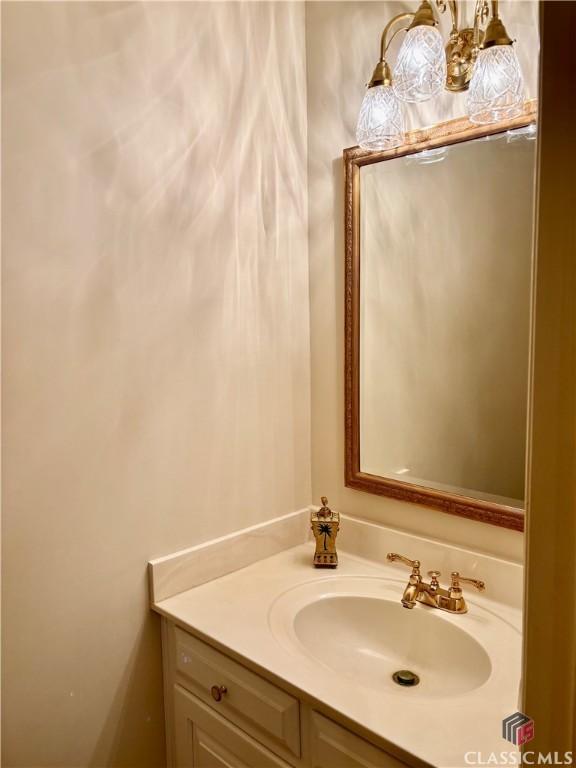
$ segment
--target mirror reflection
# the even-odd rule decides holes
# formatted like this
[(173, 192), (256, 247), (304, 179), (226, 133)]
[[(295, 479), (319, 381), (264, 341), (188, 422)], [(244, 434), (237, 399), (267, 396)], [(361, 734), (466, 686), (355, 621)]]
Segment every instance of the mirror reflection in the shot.
[(535, 134), (533, 126), (367, 165), (360, 169), (360, 472), (523, 509), (526, 441)]

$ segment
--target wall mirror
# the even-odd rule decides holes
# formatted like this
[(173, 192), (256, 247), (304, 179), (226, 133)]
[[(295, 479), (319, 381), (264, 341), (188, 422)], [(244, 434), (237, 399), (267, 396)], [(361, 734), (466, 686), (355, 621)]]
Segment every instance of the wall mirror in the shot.
[(535, 103), (526, 104), (523, 115), (508, 122), (480, 127), (461, 119), (407, 135), (407, 144), (390, 151), (368, 152), (357, 147), (344, 151), (346, 186), (346, 484), (350, 487), (403, 500), (518, 530), (523, 530), (535, 159)]

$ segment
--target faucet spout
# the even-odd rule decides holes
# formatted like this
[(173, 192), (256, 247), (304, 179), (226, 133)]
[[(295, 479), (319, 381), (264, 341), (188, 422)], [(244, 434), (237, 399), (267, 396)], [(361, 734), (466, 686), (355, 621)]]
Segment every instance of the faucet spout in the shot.
[(403, 607), (410, 609), (415, 607), (420, 587), (420, 578), (412, 576), (411, 577), (404, 591), (401, 601)]

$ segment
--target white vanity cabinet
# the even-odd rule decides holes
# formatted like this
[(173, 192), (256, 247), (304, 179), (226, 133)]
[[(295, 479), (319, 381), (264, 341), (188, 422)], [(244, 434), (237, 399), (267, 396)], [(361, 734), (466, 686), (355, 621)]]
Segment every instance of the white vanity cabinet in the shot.
[(257, 768), (290, 768), (287, 763), (195, 696), (176, 684), (172, 690), (174, 713), (173, 729), (174, 741), (174, 751), (172, 761), (173, 768)]
[(310, 736), (310, 760), (308, 764), (314, 768), (406, 768), (406, 764), (400, 761), (326, 717), (315, 711), (311, 711), (309, 715), (311, 725)]
[(299, 699), (230, 657), (163, 618), (162, 622), (168, 761), (170, 768), (312, 768), (402, 768), (407, 765), (330, 719), (309, 703)]

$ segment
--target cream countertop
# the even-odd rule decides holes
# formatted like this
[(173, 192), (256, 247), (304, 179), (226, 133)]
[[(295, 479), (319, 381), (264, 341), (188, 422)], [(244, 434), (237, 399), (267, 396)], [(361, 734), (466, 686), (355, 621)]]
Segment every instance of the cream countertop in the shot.
[[(516, 608), (499, 604), (485, 596), (466, 592), (469, 614), (455, 616), (439, 611), (439, 618), (453, 622), (477, 639), (488, 641), (504, 658), (496, 663), (487, 682), (479, 688), (445, 698), (413, 696), (417, 689), (380, 690), (359, 686), (344, 675), (326, 674), (326, 669), (303, 648), (278, 634), (278, 623), (272, 631), (271, 610), (280, 597), (305, 584), (323, 581), (330, 592), (341, 577), (368, 577), (385, 579), (389, 589), (396, 584), (399, 601), (409, 573), (395, 565), (375, 563), (347, 553), (340, 553), (340, 564), (337, 570), (314, 569), (312, 565), (313, 544), (297, 546), (224, 576), (153, 604), (154, 609), (185, 629), (252, 664), (305, 695), (331, 708), (388, 744), (435, 766), (465, 766), (465, 752), (511, 751), (512, 746), (500, 737), (502, 719), (517, 710), (521, 654), (521, 612)], [(495, 616), (506, 623), (506, 642), (500, 643), (496, 635), (498, 624)], [(413, 610), (429, 610), (421, 605)], [(490, 574), (485, 573), (489, 588)]]

